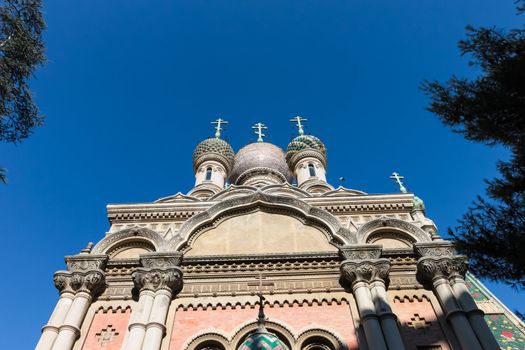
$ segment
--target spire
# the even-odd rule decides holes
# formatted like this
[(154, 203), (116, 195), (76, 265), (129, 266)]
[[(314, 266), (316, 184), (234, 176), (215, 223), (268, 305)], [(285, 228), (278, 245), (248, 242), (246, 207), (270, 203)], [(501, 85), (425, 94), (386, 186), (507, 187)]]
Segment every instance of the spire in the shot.
[(393, 172), (391, 176), (390, 175), (390, 179), (393, 179), (399, 186), (400, 192), (405, 193), (407, 193), (407, 190), (402, 181), (404, 178), (404, 176), (402, 176), (396, 172)]
[(214, 121), (210, 123), (216, 125), (215, 128), (216, 132), (215, 133), (215, 138), (219, 139), (221, 135), (221, 131), (224, 129), (220, 126), (223, 125), (229, 124), (228, 123), (228, 121), (226, 121), (220, 118), (219, 118), (215, 121)]
[(262, 131), (268, 129), (265, 125), (259, 122), (252, 127), (252, 129), (254, 129), (254, 134), (258, 135), (258, 139), (256, 140), (259, 142), (264, 142), (263, 137), (267, 136)]
[(297, 123), (295, 125), (298, 127), (298, 131), (299, 135), (304, 135), (304, 127), (302, 123), (307, 121), (307, 119), (303, 118), (301, 116), (297, 116), (289, 121)]

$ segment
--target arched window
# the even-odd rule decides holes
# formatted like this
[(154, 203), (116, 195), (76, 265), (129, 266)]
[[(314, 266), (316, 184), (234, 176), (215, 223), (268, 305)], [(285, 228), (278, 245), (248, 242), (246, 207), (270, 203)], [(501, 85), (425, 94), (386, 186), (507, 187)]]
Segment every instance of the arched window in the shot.
[(309, 173), (311, 177), (317, 176), (316, 175), (316, 171), (314, 165), (310, 163), (311, 164), (308, 164)]
[(209, 166), (206, 170), (206, 175), (205, 179), (206, 181), (210, 181), (212, 177), (212, 168), (210, 167)]
[(321, 336), (315, 336), (308, 339), (302, 344), (301, 349), (302, 350), (335, 350), (335, 349), (332, 343), (327, 339)]
[(223, 345), (220, 342), (212, 340), (208, 340), (210, 341), (205, 341), (205, 342), (198, 345), (197, 346), (195, 349), (198, 350), (223, 350), (225, 349)]

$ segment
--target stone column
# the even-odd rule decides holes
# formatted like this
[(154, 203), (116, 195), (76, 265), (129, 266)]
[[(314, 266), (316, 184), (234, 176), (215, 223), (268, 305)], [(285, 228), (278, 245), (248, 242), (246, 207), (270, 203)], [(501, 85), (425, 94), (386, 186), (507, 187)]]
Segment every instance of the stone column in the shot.
[(385, 280), (378, 277), (371, 284), (371, 293), (374, 301), (376, 312), (380, 320), (381, 326), (389, 349), (404, 350), (405, 348), (398, 326), (397, 316), (392, 311), (387, 299), (386, 292)]
[(451, 272), (449, 279), (453, 292), (461, 307), (466, 313), (468, 319), (484, 350), (499, 350), (500, 347), (484, 318), (484, 312), (478, 308), (467, 287), (464, 279), (467, 269), (467, 263), (466, 259), (457, 258), (452, 261)]
[(386, 350), (388, 349), (385, 337), (384, 337), (371, 293), (369, 284), (377, 278), (386, 278), (389, 270), (389, 263), (387, 259), (379, 259), (381, 252), (381, 246), (355, 246), (341, 248), (341, 253), (347, 260), (343, 261), (340, 268), (342, 275), (351, 285), (356, 302), (368, 347), (372, 350)]
[(103, 255), (96, 255), (82, 254), (72, 257), (66, 257), (66, 262), (68, 267), (68, 271), (60, 271), (55, 274), (55, 281), (62, 285), (67, 285), (74, 297), (65, 314), (63, 320), (58, 328), (58, 333), (50, 349), (55, 350), (71, 350), (75, 342), (80, 335), (80, 329), (93, 298), (102, 292), (105, 287), (105, 275), (103, 269), (107, 262), (107, 256)]
[(42, 327), (42, 334), (35, 350), (50, 350), (59, 332), (59, 328), (62, 324), (74, 299), (74, 293), (69, 285), (69, 279), (57, 273), (54, 277), (54, 283), (60, 293), (60, 297), (54, 310), (46, 326)]
[(431, 243), (426, 243), (416, 244), (416, 251), (423, 257), (418, 260), (417, 266), (419, 279), (424, 283), (430, 284), (446, 315), (446, 319), (450, 324), (463, 350), (481, 350), (483, 349), (473, 329), (470, 324), (464, 311), (459, 305), (450, 284), (449, 279), (454, 269), (454, 265), (459, 261), (465, 261), (465, 257), (453, 255), (453, 245), (449, 242), (441, 242), (435, 241)]
[(144, 268), (137, 268), (132, 275), (135, 286), (140, 290), (138, 309), (132, 312), (133, 316), (130, 321), (128, 338), (122, 350), (159, 350), (166, 331), (166, 320), (172, 298), (181, 290), (183, 282), (181, 269), (179, 268), (183, 256), (179, 253), (152, 253), (140, 256), (141, 262)]

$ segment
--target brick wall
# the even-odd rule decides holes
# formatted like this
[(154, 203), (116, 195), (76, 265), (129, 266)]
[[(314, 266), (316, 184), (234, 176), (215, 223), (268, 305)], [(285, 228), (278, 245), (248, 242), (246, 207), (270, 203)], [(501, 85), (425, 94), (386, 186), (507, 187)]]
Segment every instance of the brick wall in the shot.
[(92, 321), (83, 346), (82, 350), (120, 350), (123, 344), (123, 341), (127, 331), (127, 328), (131, 312), (130, 308), (123, 309), (119, 308), (115, 310), (111, 309), (104, 311), (101, 309), (97, 311)]
[[(297, 333), (306, 328), (317, 326), (334, 331), (342, 337), (350, 349), (358, 349), (356, 337), (350, 309), (346, 303), (339, 305), (333, 303), (329, 305), (325, 304), (308, 306), (307, 304), (300, 305), (296, 304), (279, 306), (280, 305), (266, 306), (265, 311), (268, 320), (288, 326), (293, 333)], [(169, 350), (181, 350), (184, 344), (196, 334), (214, 329), (231, 337), (238, 327), (247, 322), (254, 322), (257, 317), (257, 308), (247, 306), (243, 309), (239, 306), (234, 309), (228, 306), (224, 309), (219, 308), (215, 310), (198, 308), (195, 310), (190, 308), (186, 311), (180, 309), (176, 312)]]
[(415, 297), (404, 297), (400, 298), (396, 297), (391, 305), (394, 313), (397, 315), (401, 325), (401, 333), (407, 350), (417, 350), (417, 346), (439, 345), (444, 350), (450, 349), (431, 303), (425, 296), (417, 298)]

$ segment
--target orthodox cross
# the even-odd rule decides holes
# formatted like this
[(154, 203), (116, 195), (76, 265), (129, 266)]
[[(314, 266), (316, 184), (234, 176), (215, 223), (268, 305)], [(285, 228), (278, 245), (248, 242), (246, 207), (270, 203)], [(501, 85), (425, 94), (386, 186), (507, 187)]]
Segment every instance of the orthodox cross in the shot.
[(267, 136), (263, 133), (263, 130), (266, 130), (267, 128), (265, 125), (259, 122), (258, 122), (251, 128), (255, 130), (254, 133), (259, 136), (258, 137), (257, 141), (259, 142), (263, 142), (263, 137)]
[(404, 185), (402, 181), (405, 178), (396, 172), (392, 172), (394, 173), (389, 177), (392, 179), (398, 184), (401, 192), (403, 193), (407, 193), (407, 190)]
[(423, 329), (428, 328), (431, 324), (431, 322), (428, 322), (424, 317), (420, 317), (420, 315), (418, 314), (414, 314), (414, 318), (413, 316), (410, 320), (412, 321), (407, 322), (407, 325), (415, 329)]
[(215, 121), (210, 123), (212, 124), (216, 124), (215, 131), (216, 129), (215, 136), (216, 138), (220, 138), (221, 134), (221, 130), (222, 132), (223, 128), (221, 128), (221, 125), (225, 125), (228, 124), (228, 121), (226, 121), (220, 118), (219, 118)]
[(304, 135), (304, 128), (302, 122), (306, 122), (308, 120), (299, 116), (297, 116), (289, 121), (294, 122), (295, 122), (298, 129), (299, 135)]
[(102, 345), (104, 345), (110, 342), (114, 339), (114, 337), (118, 336), (119, 334), (116, 330), (112, 325), (108, 325), (108, 326), (97, 333), (94, 335), (98, 338), (98, 342)]
[(274, 283), (270, 281), (263, 281), (266, 277), (264, 276), (260, 273), (257, 278), (259, 282), (248, 282), (248, 286), (258, 286), (259, 305), (258, 322), (258, 329), (262, 331), (263, 329), (264, 331), (264, 326), (266, 318), (264, 312), (264, 301), (265, 299), (262, 293), (263, 287), (264, 286), (274, 286)]

